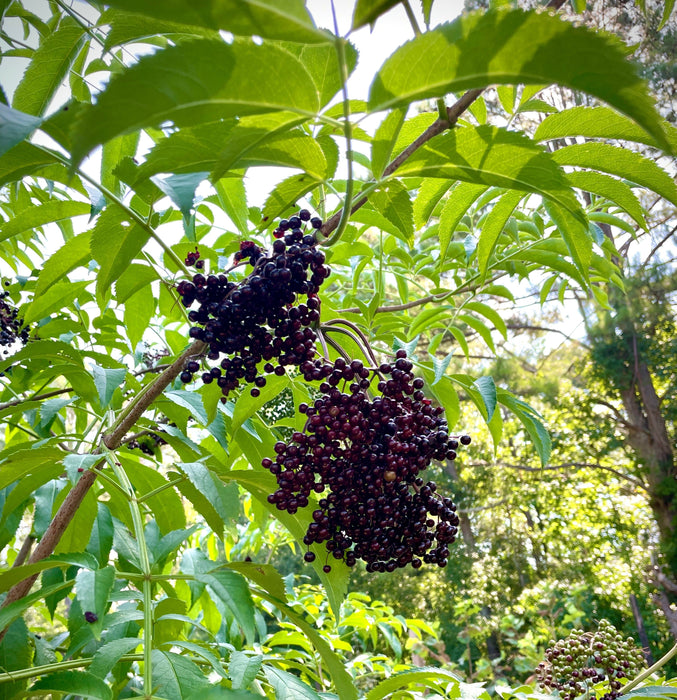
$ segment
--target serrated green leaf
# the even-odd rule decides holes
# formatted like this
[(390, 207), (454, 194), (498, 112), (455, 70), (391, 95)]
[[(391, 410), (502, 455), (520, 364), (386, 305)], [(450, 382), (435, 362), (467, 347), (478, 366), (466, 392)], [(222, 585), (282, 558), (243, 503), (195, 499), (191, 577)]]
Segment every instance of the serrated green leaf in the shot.
[(668, 698), (677, 696), (677, 687), (666, 685), (660, 686), (644, 686), (631, 690), (624, 694), (637, 700), (641, 698)]
[(476, 184), (468, 182), (462, 182), (457, 184), (451, 192), (440, 214), (438, 233), (440, 244), (440, 262), (445, 259), (450, 241), (457, 226), (472, 204), (488, 189), (487, 185)]
[(40, 126), (42, 120), (33, 116), (9, 107), (7, 105), (0, 103), (0, 156), (4, 154), (29, 136), (34, 130)]
[[(652, 146), (659, 147), (657, 141), (630, 119), (607, 107), (600, 106), (596, 107), (576, 106), (549, 116), (539, 125), (534, 135), (534, 140), (541, 141), (576, 136), (591, 138), (609, 139), (631, 141)], [(666, 123), (664, 127), (666, 137), (675, 149), (677, 146), (677, 129)]]
[(369, 108), (376, 111), (469, 88), (481, 88), (493, 84), (512, 84), (557, 83), (595, 96), (630, 117), (655, 138), (663, 148), (670, 149), (659, 117), (646, 86), (626, 59), (622, 46), (609, 35), (569, 23), (554, 15), (508, 9), (471, 13), (417, 37), (394, 52), (379, 71), (370, 89)]
[[(29, 641), (28, 629), (23, 619), (17, 619), (9, 626), (0, 645), (0, 668), (11, 676), (11, 671), (29, 667), (34, 663), (39, 664), (40, 660), (33, 661), (33, 650)], [(4, 683), (0, 687), (0, 699), (9, 700), (27, 687), (27, 679), (21, 679)]]
[(243, 392), (237, 400), (233, 414), (232, 421), (232, 431), (234, 435), (247, 419), (251, 418), (261, 407), (277, 396), (288, 386), (290, 381), (287, 375), (280, 376), (274, 375), (268, 375), (266, 378), (266, 385), (260, 389), (260, 396), (254, 397), (247, 391)]
[(391, 694), (401, 688), (410, 688), (416, 684), (431, 680), (440, 680), (446, 683), (459, 684), (459, 679), (453, 673), (444, 669), (432, 667), (423, 667), (393, 674), (389, 677), (381, 681), (367, 693), (365, 700), (380, 700)]
[(68, 670), (58, 672), (45, 676), (33, 684), (27, 691), (30, 697), (36, 697), (44, 695), (61, 694), (71, 694), (95, 700), (112, 700), (112, 693), (109, 686), (101, 679), (88, 672)]
[(205, 171), (171, 175), (165, 178), (155, 178), (154, 182), (164, 194), (168, 196), (173, 203), (177, 206), (185, 218), (189, 217), (194, 204), (196, 190), (199, 184), (206, 179), (209, 173)]
[[(282, 44), (284, 48), (297, 57), (304, 65), (310, 74), (316, 87), (321, 108), (327, 105), (330, 101), (342, 87), (342, 73), (338, 59), (338, 54), (334, 41), (324, 44), (305, 44), (294, 41)], [(347, 72), (349, 77), (357, 65), (357, 50), (349, 41), (342, 39)]]
[(486, 304), (475, 300), (470, 301), (465, 303), (463, 309), (474, 311), (474, 312), (487, 318), (493, 325), (496, 330), (500, 332), (503, 337), (507, 339), (507, 328), (505, 322), (501, 316), (497, 311)]
[(239, 508), (237, 498), (234, 505), (232, 499), (222, 498), (222, 490), (223, 486), (219, 480), (215, 477), (205, 465), (200, 462), (194, 462), (186, 463), (179, 462), (176, 466), (186, 474), (196, 489), (204, 495), (224, 523), (232, 521), (237, 517)]
[(584, 143), (563, 147), (552, 154), (553, 159), (562, 165), (582, 167), (598, 170), (629, 180), (650, 190), (662, 196), (673, 204), (677, 204), (677, 186), (672, 178), (652, 160), (630, 150), (602, 143)]
[(80, 295), (90, 283), (87, 281), (72, 283), (68, 281), (61, 281), (51, 286), (39, 296), (34, 297), (33, 301), (23, 313), (23, 318), (26, 325), (45, 318), (55, 311), (60, 311), (70, 306), (74, 300), (78, 299)]
[(102, 295), (109, 293), (113, 284), (127, 268), (149, 239), (150, 233), (136, 224), (125, 220), (121, 212), (108, 208), (103, 211), (91, 233), (90, 247), (93, 258), (101, 265), (97, 278), (97, 294)]
[(265, 666), (264, 672), (268, 681), (275, 691), (275, 696), (277, 700), (322, 700), (321, 696), (311, 687), (302, 681), (297, 677), (283, 670), (270, 666)]
[(646, 230), (647, 226), (640, 201), (629, 186), (623, 182), (614, 178), (600, 173), (589, 171), (574, 171), (567, 174), (567, 178), (573, 186), (584, 191), (601, 196), (613, 202), (623, 209), (641, 226)]
[(563, 172), (552, 155), (546, 153), (530, 139), (520, 134), (489, 126), (458, 128), (432, 139), (408, 158), (398, 170), (398, 176), (414, 176), (450, 178), (481, 185), (502, 187), (539, 194), (559, 204), (584, 222), (585, 216)]
[(171, 652), (167, 652), (157, 649), (153, 649), (152, 654), (153, 676), (153, 683), (158, 687), (154, 694), (167, 700), (183, 700), (193, 694), (202, 692), (208, 688), (209, 684), (207, 679), (198, 666), (184, 656)]
[(230, 610), (241, 627), (249, 643), (252, 644), (255, 638), (256, 630), (254, 618), (254, 607), (247, 583), (239, 573), (225, 569), (221, 569), (205, 573), (195, 573), (196, 580), (208, 586), (216, 597)]
[[(0, 611), (0, 629), (4, 629), (24, 614), (25, 611), (33, 605), (36, 601), (45, 600), (50, 596), (68, 587), (72, 586), (72, 581), (62, 581), (51, 585), (45, 586), (28, 594), (4, 607)], [(19, 580), (20, 581), (27, 577), (25, 573)], [(23, 571), (24, 567), (18, 567)]]
[(571, 216), (570, 212), (560, 207), (553, 202), (546, 202), (545, 207), (547, 212), (556, 225), (583, 280), (588, 280), (589, 267), (592, 257), (592, 242), (587, 225), (583, 225), (578, 218)]
[(138, 291), (145, 287), (150, 287), (151, 282), (157, 279), (157, 272), (150, 266), (138, 264), (130, 264), (119, 277), (115, 284), (115, 295), (116, 299), (120, 304), (124, 303)]
[(551, 453), (551, 439), (546, 429), (537, 413), (529, 406), (504, 390), (498, 390), (498, 398), (501, 404), (513, 412), (525, 428), (539, 456), (542, 465), (547, 464)]
[(101, 566), (105, 566), (108, 561), (113, 542), (113, 520), (108, 506), (104, 503), (98, 501), (97, 506), (97, 516), (92, 529), (90, 538), (86, 548), (87, 552), (95, 556)]
[(42, 226), (47, 224), (80, 215), (89, 214), (90, 207), (89, 203), (81, 202), (74, 200), (65, 201), (55, 200), (50, 200), (45, 203), (27, 208), (17, 216), (3, 223), (0, 227), (0, 242), (25, 231)]
[(380, 179), (390, 159), (399, 134), (405, 120), (407, 111), (404, 107), (390, 112), (379, 126), (375, 133), (372, 145), (371, 170), (375, 178)]
[(401, 0), (357, 0), (353, 13), (352, 30), (355, 30), (367, 24), (373, 24), (377, 18), (401, 2)]
[(55, 283), (59, 281), (67, 274), (75, 268), (85, 265), (91, 260), (90, 241), (89, 231), (75, 236), (68, 241), (44, 262), (36, 284), (35, 291), (36, 296), (43, 294)]
[(135, 156), (139, 139), (137, 134), (126, 134), (117, 137), (109, 141), (103, 146), (101, 160), (101, 185), (118, 197), (121, 197), (122, 193), (121, 181), (115, 173), (115, 169), (122, 160), (128, 157), (132, 158)]
[(107, 407), (113, 396), (114, 391), (125, 382), (126, 372), (125, 368), (112, 369), (108, 369), (101, 367), (97, 364), (93, 364), (90, 369), (99, 397), (99, 399), (103, 408)]
[(93, 675), (103, 679), (113, 668), (122, 656), (131, 652), (142, 643), (142, 639), (126, 637), (118, 639), (114, 639), (104, 644), (98, 648), (89, 667), (89, 672)]
[(39, 147), (27, 142), (22, 142), (0, 157), (0, 185), (18, 180), (27, 175), (35, 175), (40, 172), (43, 166), (52, 165), (61, 161), (47, 149)]
[(156, 308), (156, 301), (151, 286), (144, 286), (132, 295), (125, 303), (124, 315), (125, 329), (132, 348), (136, 348), (138, 344), (143, 338), (146, 331), (150, 326), (150, 323)]
[(495, 203), (484, 221), (477, 245), (477, 257), (479, 270), (482, 275), (486, 275), (490, 258), (502, 233), (507, 222), (524, 195), (519, 192), (508, 192)]
[(370, 197), (370, 201), (377, 210), (400, 231), (401, 237), (411, 245), (413, 241), (414, 228), (413, 219), (413, 208), (410, 196), (406, 187), (399, 180), (391, 180), (374, 191)]
[(254, 35), (274, 39), (288, 39), (292, 35), (296, 41), (312, 43), (329, 41), (330, 36), (316, 28), (302, 0), (204, 0), (197, 5), (189, 0), (170, 0), (166, 2), (158, 2), (154, 0), (112, 0), (109, 5), (162, 20), (208, 28), (214, 30), (225, 30), (237, 35), (249, 36)]
[(187, 390), (180, 391), (165, 391), (164, 396), (174, 403), (189, 410), (192, 416), (204, 426), (209, 422), (202, 398), (198, 393)]
[(40, 419), (39, 427), (44, 428), (49, 425), (56, 415), (65, 407), (71, 403), (74, 399), (64, 399), (56, 398), (43, 401), (38, 412)]
[(255, 656), (248, 655), (243, 652), (235, 650), (231, 655), (228, 666), (228, 673), (232, 681), (233, 688), (246, 690), (255, 679), (262, 664), (263, 657), (259, 655)]
[[(212, 174), (212, 179), (217, 179), (232, 167), (243, 168), (258, 166), (273, 166), (297, 168), (303, 170), (313, 178), (320, 179), (326, 176), (327, 165), (324, 153), (315, 139), (308, 135), (299, 131), (291, 131), (285, 130), (280, 133), (264, 134), (262, 129), (257, 129), (256, 144), (252, 144), (250, 148), (245, 150), (243, 141), (239, 143), (239, 147), (234, 145), (228, 149), (224, 155), (219, 157)], [(240, 156), (237, 161), (233, 161), (234, 152), (240, 149)], [(233, 138), (237, 138), (239, 131), (236, 127), (233, 131)], [(253, 133), (248, 135), (251, 140), (255, 137)]]
[(99, 639), (103, 628), (105, 614), (108, 607), (109, 598), (115, 579), (115, 570), (113, 566), (107, 566), (100, 569), (91, 570), (87, 569), (81, 569), (76, 576), (76, 596), (83, 611), (93, 613), (97, 618), (94, 622), (88, 623), (91, 630), (97, 640)]
[(421, 228), (428, 223), (436, 207), (453, 184), (454, 183), (436, 178), (425, 178), (422, 182), (413, 204), (414, 223), (417, 228)]
[(492, 419), (497, 403), (497, 392), (495, 383), (492, 377), (488, 376), (483, 376), (474, 381), (474, 385), (478, 390), (484, 404), (486, 411), (486, 419), (488, 423)]
[(85, 41), (86, 37), (84, 28), (72, 18), (64, 15), (57, 30), (44, 35), (14, 93), (13, 104), (15, 108), (34, 115), (43, 115), (63, 82)]
[(232, 119), (202, 124), (184, 128), (159, 141), (151, 151), (143, 165), (139, 168), (137, 179), (148, 177), (159, 172), (185, 173), (199, 171), (211, 171), (217, 169), (220, 173), (237, 168), (241, 159), (245, 157), (268, 139), (285, 132), (302, 122), (304, 118), (290, 112), (276, 113), (244, 117), (237, 122)]
[(74, 127), (73, 159), (76, 165), (95, 147), (123, 133), (171, 122), (178, 126), (195, 124), (234, 116), (286, 110), (309, 116), (318, 111), (319, 103), (312, 79), (298, 59), (269, 41), (259, 45), (251, 41), (237, 39), (231, 44), (209, 39), (199, 39), (173, 46), (144, 57), (124, 72), (113, 77), (92, 107), (83, 112)]
[[(154, 522), (162, 534), (181, 531), (186, 525), (185, 513), (180, 498), (173, 488), (165, 488), (145, 501), (154, 515)], [(133, 485), (140, 495), (144, 495), (167, 485), (168, 481), (166, 477), (153, 468), (132, 460), (122, 459), (123, 464)]]
[(302, 173), (285, 179), (276, 185), (271, 192), (264, 205), (262, 212), (262, 222), (271, 222), (289, 211), (296, 206), (297, 200), (306, 195), (320, 185), (323, 181), (315, 179), (304, 173)]

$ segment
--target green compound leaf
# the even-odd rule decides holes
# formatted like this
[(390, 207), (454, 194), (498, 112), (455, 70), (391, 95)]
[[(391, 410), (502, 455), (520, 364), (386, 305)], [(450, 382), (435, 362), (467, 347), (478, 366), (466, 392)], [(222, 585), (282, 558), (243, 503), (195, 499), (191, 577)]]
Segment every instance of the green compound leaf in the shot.
[(50, 200), (42, 204), (30, 207), (0, 226), (0, 241), (5, 240), (24, 231), (69, 218), (80, 215), (89, 214), (90, 204), (85, 202), (73, 201)]
[(111, 0), (107, 5), (159, 19), (187, 25), (193, 25), (214, 30), (225, 30), (237, 35), (256, 36), (283, 40), (293, 36), (295, 41), (313, 43), (328, 41), (332, 37), (316, 28), (302, 0), (202, 0), (198, 3), (187, 0)]
[(460, 128), (434, 138), (416, 151), (397, 171), (398, 176), (417, 176), (456, 179), (480, 185), (490, 185), (535, 193), (552, 200), (569, 211), (583, 223), (587, 220), (562, 170), (551, 155), (546, 153), (528, 137), (496, 127), (481, 126)]
[(112, 692), (108, 685), (101, 679), (90, 673), (79, 671), (68, 670), (55, 673), (42, 678), (35, 683), (28, 689), (27, 694), (31, 697), (37, 697), (47, 695), (74, 695), (95, 700), (112, 700)]
[(528, 13), (520, 10), (504, 9), (469, 14), (424, 34), (407, 43), (389, 57), (372, 83), (369, 100), (369, 110), (379, 111), (469, 88), (481, 88), (493, 84), (560, 84), (595, 96), (630, 117), (652, 136), (661, 147), (672, 151), (663, 127), (663, 121), (655, 109), (646, 85), (627, 60), (622, 45), (610, 36), (567, 22), (549, 13)]
[(158, 649), (152, 650), (153, 683), (158, 685), (154, 694), (167, 700), (181, 700), (195, 694), (199, 694), (207, 689), (209, 685), (207, 678), (197, 665), (185, 657), (175, 653), (162, 651)]
[(320, 106), (314, 83), (302, 63), (287, 51), (269, 42), (259, 45), (251, 41), (239, 39), (230, 44), (210, 39), (197, 39), (145, 56), (125, 72), (113, 77), (93, 106), (83, 111), (74, 125), (73, 158), (75, 166), (95, 147), (121, 134), (172, 121), (176, 126), (191, 125), (235, 116), (287, 110), (309, 117), (315, 114)]
[[(634, 122), (623, 115), (607, 107), (597, 107), (577, 106), (548, 116), (539, 126), (533, 138), (538, 141), (562, 138), (572, 136), (582, 136), (588, 138), (594, 138), (632, 141), (656, 147), (660, 146), (656, 140)], [(677, 148), (677, 129), (666, 122), (663, 126), (666, 132), (666, 136), (672, 145), (673, 149)]]
[(640, 201), (629, 186), (624, 182), (604, 174), (590, 171), (575, 171), (567, 174), (567, 178), (572, 185), (580, 190), (601, 196), (615, 203), (629, 214), (640, 226), (646, 230), (647, 226)]
[(57, 30), (44, 36), (33, 56), (14, 94), (12, 107), (34, 115), (43, 115), (69, 71), (85, 41), (86, 37), (84, 28), (73, 19), (65, 16), (61, 21)]
[(631, 181), (657, 193), (672, 203), (677, 205), (677, 186), (672, 178), (652, 160), (630, 150), (603, 143), (586, 143), (567, 146), (556, 151), (552, 155), (553, 159), (562, 165), (582, 167), (605, 172)]

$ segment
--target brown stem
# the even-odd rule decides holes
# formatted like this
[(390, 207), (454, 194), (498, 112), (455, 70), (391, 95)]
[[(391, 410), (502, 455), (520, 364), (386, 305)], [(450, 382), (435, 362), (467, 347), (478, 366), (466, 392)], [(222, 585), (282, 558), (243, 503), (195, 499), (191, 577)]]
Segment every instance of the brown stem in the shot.
[[(113, 431), (103, 435), (102, 442), (107, 448), (112, 450), (119, 447), (126, 434), (151, 404), (178, 375), (182, 370), (187, 360), (200, 355), (206, 347), (202, 341), (196, 341), (159, 375), (144, 393), (140, 394), (132, 403), (122, 418), (114, 427)], [(96, 480), (97, 472), (104, 464), (103, 458), (93, 469), (85, 471), (66, 497), (29, 559), (29, 563), (34, 563), (51, 555), (91, 487)], [(5, 607), (25, 596), (29, 591), (39, 574), (35, 574), (18, 583), (10, 589), (5, 599), (0, 607)], [(0, 642), (4, 638), (6, 628), (0, 632)]]
[(25, 539), (20, 550), (19, 551), (15, 560), (12, 568), (15, 568), (21, 566), (27, 558), (30, 553), (32, 546), (36, 539), (36, 538), (33, 534), (29, 534)]
[[(447, 109), (447, 120), (438, 119), (429, 127), (414, 141), (397, 156), (384, 170), (383, 177), (389, 176), (396, 170), (419, 148), (433, 138), (448, 129), (453, 127), (462, 113), (482, 94), (484, 88), (468, 90), (456, 103)], [(336, 229), (341, 218), (342, 210), (339, 210), (326, 221), (320, 230), (326, 238)], [(361, 197), (353, 203), (350, 213), (354, 213), (368, 201), (366, 197)]]

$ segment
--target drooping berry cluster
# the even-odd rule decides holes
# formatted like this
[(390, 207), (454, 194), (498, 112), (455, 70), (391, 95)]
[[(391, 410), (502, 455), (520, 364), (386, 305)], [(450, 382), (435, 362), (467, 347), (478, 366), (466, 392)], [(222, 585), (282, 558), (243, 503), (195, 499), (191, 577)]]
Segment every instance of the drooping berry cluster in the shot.
[(545, 653), (545, 661), (540, 663), (537, 669), (541, 689), (559, 690), (565, 700), (573, 700), (580, 695), (589, 691), (588, 697), (592, 700), (597, 700), (597, 693), (589, 687), (606, 680), (598, 700), (614, 700), (620, 696), (621, 678), (633, 679), (645, 666), (644, 657), (631, 637), (623, 638), (609, 621), (602, 619), (596, 632), (586, 632), (574, 629), (567, 639), (557, 641), (551, 640), (550, 646)]
[[(450, 437), (442, 408), (433, 407), (422, 391), (423, 380), (412, 375), (412, 365), (402, 350), (397, 352), (395, 361), (370, 370), (357, 359), (349, 363), (339, 358), (333, 363), (305, 362), (299, 367), (308, 381), (323, 380), (320, 386), (323, 395), (310, 406), (302, 405), (298, 408), (308, 416), (304, 432), (295, 432), (290, 443), (278, 442), (275, 446), (276, 458), (265, 458), (261, 464), (277, 477), (278, 488), (267, 500), (292, 514), (308, 505), (311, 492), (322, 494), (304, 539), (306, 545), (323, 542), (332, 556), (352, 567), (359, 558), (366, 562), (368, 571), (389, 572), (409, 564), (418, 569), (423, 562), (446, 566), (449, 553), (448, 545), (454, 541), (459, 521), (452, 500), (438, 496), (434, 482), (425, 483), (419, 475), (434, 460), (455, 459), (459, 444), (469, 445), (469, 436)], [(367, 394), (373, 375), (381, 376), (377, 388), (383, 395), (372, 400)], [(309, 550), (305, 556), (306, 561), (314, 561), (315, 553)]]
[(9, 354), (9, 347), (18, 341), (25, 345), (28, 340), (29, 336), (29, 329), (23, 326), (23, 321), (18, 316), (17, 309), (10, 305), (4, 300), (9, 296), (9, 292), (4, 292), (0, 293), (0, 346), (6, 348), (2, 351), (4, 355)]
[[(217, 382), (224, 396), (239, 386), (241, 380), (255, 385), (250, 392), (256, 397), (267, 381), (262, 372), (284, 375), (286, 366), (298, 365), (315, 357), (316, 334), (310, 326), (319, 320), (320, 301), (316, 293), (331, 271), (324, 265), (325, 255), (318, 249), (314, 233), (304, 233), (304, 222), (311, 221), (312, 228), (319, 228), (321, 221), (311, 217), (307, 210), (301, 210), (298, 215), (279, 222), (271, 252), (266, 252), (250, 241), (244, 241), (235, 257), (237, 263), (246, 260), (254, 267), (251, 273), (240, 281), (230, 279), (226, 274), (212, 275), (195, 274), (191, 282), (181, 282), (176, 288), (186, 308), (198, 301), (199, 309), (189, 311), (189, 319), (196, 324), (190, 331), (191, 338), (202, 340), (209, 345), (208, 358), (214, 361), (225, 355), (220, 364), (201, 374), (203, 383)], [(179, 378), (187, 384), (201, 367), (197, 361), (187, 363)], [(297, 304), (300, 295), (308, 297), (306, 304)]]

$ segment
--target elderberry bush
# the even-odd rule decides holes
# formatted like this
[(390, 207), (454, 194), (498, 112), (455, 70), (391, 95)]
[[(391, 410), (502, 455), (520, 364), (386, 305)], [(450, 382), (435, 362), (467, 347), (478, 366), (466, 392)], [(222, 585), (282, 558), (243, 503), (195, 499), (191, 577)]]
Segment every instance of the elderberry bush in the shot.
[[(318, 360), (301, 363), (300, 369), (307, 381), (321, 381), (320, 390), (323, 394), (311, 407), (303, 404), (298, 408), (308, 417), (304, 430), (294, 433), (290, 443), (279, 442), (275, 444), (276, 459), (265, 458), (261, 465), (277, 477), (278, 489), (267, 498), (271, 504), (292, 514), (309, 505), (312, 492), (321, 496), (304, 539), (306, 545), (325, 543), (328, 554), (352, 567), (362, 559), (368, 571), (389, 572), (410, 565), (417, 570), (425, 561), (443, 567), (448, 563), (449, 545), (454, 542), (459, 522), (454, 502), (438, 495), (434, 481), (425, 483), (421, 475), (433, 460), (456, 459), (458, 446), (470, 444), (470, 436), (450, 437), (441, 407), (434, 407), (423, 391), (423, 380), (412, 375), (413, 366), (401, 349), (393, 362), (369, 369), (358, 359), (349, 363), (340, 357), (332, 364)], [(376, 375), (381, 396), (371, 399), (367, 393)], [(305, 561), (313, 562), (316, 554), (308, 549)], [(325, 573), (331, 570), (330, 564), (325, 563)]]
[(602, 692), (598, 687), (599, 700), (614, 700), (619, 697), (623, 678), (631, 679), (640, 673), (645, 667), (644, 657), (631, 637), (623, 638), (609, 621), (602, 619), (596, 632), (585, 632), (581, 630), (575, 630), (564, 640), (552, 641), (545, 653), (545, 661), (540, 663), (537, 669), (541, 689), (559, 690), (565, 700), (572, 700), (585, 692), (591, 700), (597, 700), (598, 694), (590, 686), (605, 681)]
[[(190, 337), (204, 341), (209, 347), (207, 359), (221, 362), (200, 375), (204, 383), (216, 382), (221, 389), (224, 398), (243, 381), (255, 384), (250, 393), (257, 397), (266, 382), (265, 373), (285, 374), (285, 366), (297, 366), (314, 358), (317, 336), (311, 325), (319, 321), (320, 300), (316, 294), (331, 271), (324, 265), (325, 255), (317, 246), (315, 232), (323, 222), (302, 209), (297, 215), (281, 221), (274, 232), (275, 240), (270, 251), (263, 250), (252, 241), (243, 241), (235, 257), (235, 263), (252, 265), (253, 269), (244, 279), (238, 281), (225, 274), (195, 274), (191, 280), (179, 283), (177, 290), (185, 307), (190, 308), (196, 301), (200, 307), (189, 311), (188, 317), (195, 325), (190, 330)], [(189, 383), (200, 369), (199, 362), (189, 361), (180, 376), (182, 382)], [(197, 266), (200, 260), (191, 252), (190, 263)], [(306, 303), (298, 303), (300, 297), (307, 297)], [(310, 230), (305, 229), (306, 222), (310, 222)]]
[(0, 345), (4, 348), (2, 352), (5, 355), (9, 354), (9, 348), (17, 341), (26, 344), (29, 337), (29, 329), (23, 326), (23, 321), (18, 316), (17, 309), (12, 306), (5, 301), (9, 296), (9, 292), (5, 291), (0, 294)]

